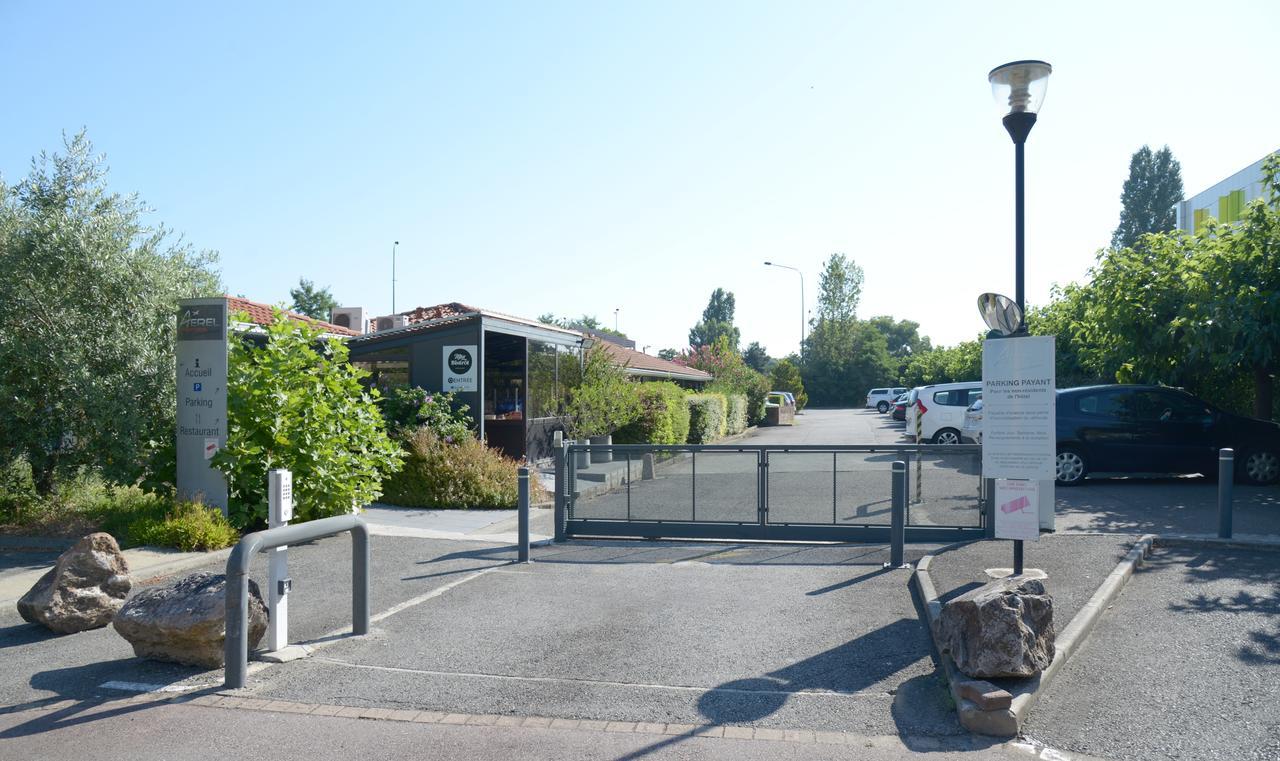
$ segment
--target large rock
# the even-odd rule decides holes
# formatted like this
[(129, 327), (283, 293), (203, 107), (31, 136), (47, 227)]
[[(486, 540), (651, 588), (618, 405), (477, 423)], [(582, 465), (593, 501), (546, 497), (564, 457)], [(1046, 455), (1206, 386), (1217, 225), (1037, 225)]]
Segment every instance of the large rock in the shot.
[(109, 623), (123, 604), (131, 586), (127, 562), (114, 538), (110, 534), (98, 532), (85, 536), (58, 558), (55, 567), (42, 576), (36, 583), (17, 603), (18, 612), (26, 621), (43, 625), (58, 633), (72, 633), (102, 627)]
[(1007, 577), (968, 592), (952, 600), (945, 605), (935, 627), (935, 640), (942, 651), (949, 654), (960, 671), (974, 678), (1029, 677), (1043, 671), (1051, 662), (1055, 654), (1052, 599), (1040, 580), (1021, 577)]
[[(150, 588), (138, 593), (115, 615), (114, 626), (118, 633), (131, 643), (136, 656), (216, 669), (224, 664), (226, 576), (211, 572), (198, 572), (182, 579), (172, 586)], [(253, 650), (267, 629), (268, 612), (255, 582), (249, 580), (249, 649)]]

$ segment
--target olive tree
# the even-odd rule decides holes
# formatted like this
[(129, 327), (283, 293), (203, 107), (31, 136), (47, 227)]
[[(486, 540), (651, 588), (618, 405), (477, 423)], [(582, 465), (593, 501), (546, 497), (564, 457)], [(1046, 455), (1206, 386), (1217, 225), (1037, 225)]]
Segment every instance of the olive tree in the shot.
[(58, 474), (76, 466), (96, 466), (109, 479), (128, 483), (138, 479), (152, 442), (172, 440), (175, 420), (174, 317), (179, 298), (216, 295), (221, 290), (212, 252), (199, 252), (162, 226), (147, 224), (147, 209), (138, 196), (113, 193), (107, 185), (107, 168), (83, 132), (64, 140), (64, 152), (36, 156), (27, 177), (13, 186), (0, 179), (0, 354), (0, 457), (28, 459), (39, 491), (47, 495), (55, 489)]

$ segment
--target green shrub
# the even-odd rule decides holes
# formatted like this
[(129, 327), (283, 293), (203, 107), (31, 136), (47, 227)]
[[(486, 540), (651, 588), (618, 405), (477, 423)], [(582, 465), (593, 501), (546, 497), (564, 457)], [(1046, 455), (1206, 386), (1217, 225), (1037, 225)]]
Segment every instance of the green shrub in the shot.
[(803, 410), (807, 404), (808, 396), (804, 388), (799, 368), (790, 358), (779, 361), (774, 367), (771, 374), (772, 390), (792, 392), (796, 400), (797, 411)]
[(637, 384), (627, 377), (624, 368), (615, 364), (609, 352), (599, 343), (589, 349), (584, 357), (581, 383), (571, 390), (567, 412), (572, 436), (576, 438), (609, 435), (635, 420), (641, 414)]
[(748, 403), (747, 396), (743, 394), (733, 394), (725, 396), (727, 400), (726, 421), (726, 435), (733, 435), (744, 432), (747, 426), (747, 407)]
[(620, 444), (685, 444), (688, 438), (690, 423), (690, 411), (685, 391), (671, 381), (641, 383), (638, 387), (640, 407), (640, 418), (614, 432), (614, 442)]
[(726, 429), (726, 399), (723, 394), (713, 393), (701, 393), (697, 394), (689, 394), (686, 398), (690, 416), (688, 443), (695, 444), (706, 444), (722, 438)]
[(217, 508), (195, 502), (183, 501), (175, 504), (172, 509), (161, 518), (147, 517), (136, 521), (128, 527), (128, 544), (151, 545), (173, 547), (185, 552), (198, 551), (211, 551), (231, 546), (239, 540), (239, 534)]
[(515, 507), (517, 499), (517, 463), (491, 449), (474, 437), (468, 436), (450, 443), (424, 426), (403, 440), (408, 451), (403, 469), (383, 482), (384, 501), (401, 506), (439, 508)]
[(289, 319), (277, 310), (273, 324), (266, 326), (266, 343), (262, 347), (244, 340), (232, 341), (229, 348), (228, 393), (228, 441), (211, 461), (226, 477), (230, 501), (230, 523), (240, 529), (265, 525), (267, 506), (267, 470), (281, 467), (292, 471), (295, 518), (299, 522), (345, 513), (378, 498), (384, 477), (399, 469), (403, 451), (386, 433), (383, 418), (374, 401), (380, 396), (376, 389), (365, 391), (360, 382), (368, 373), (348, 363), (348, 347), (340, 341), (321, 342), (319, 329)]
[(443, 438), (458, 439), (472, 435), (472, 419), (469, 413), (469, 405), (457, 404), (453, 392), (429, 392), (419, 387), (395, 388), (391, 394), (378, 400), (389, 432), (396, 434), (426, 426)]

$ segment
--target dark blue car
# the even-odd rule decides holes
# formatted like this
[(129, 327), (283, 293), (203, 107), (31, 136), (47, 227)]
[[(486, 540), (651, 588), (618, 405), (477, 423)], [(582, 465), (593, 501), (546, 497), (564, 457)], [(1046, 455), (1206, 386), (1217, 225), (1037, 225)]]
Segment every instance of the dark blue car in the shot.
[(1218, 450), (1227, 446), (1235, 451), (1236, 479), (1255, 484), (1271, 484), (1280, 480), (1280, 424), (1227, 413), (1177, 388), (1141, 385), (1101, 385), (1060, 390), (1057, 399), (1057, 483), (1065, 486), (1078, 485), (1091, 472), (1134, 473), (1216, 473)]

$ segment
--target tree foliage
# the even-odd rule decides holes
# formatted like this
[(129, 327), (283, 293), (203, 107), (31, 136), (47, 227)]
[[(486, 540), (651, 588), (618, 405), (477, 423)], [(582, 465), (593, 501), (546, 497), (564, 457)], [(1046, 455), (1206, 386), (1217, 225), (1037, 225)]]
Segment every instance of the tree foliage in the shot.
[(604, 347), (598, 343), (592, 345), (584, 355), (581, 382), (570, 391), (568, 407), (569, 427), (574, 438), (608, 435), (637, 419), (641, 412), (637, 384), (629, 379), (624, 368), (617, 365)]
[(211, 252), (198, 252), (163, 228), (145, 223), (147, 208), (136, 195), (124, 196), (109, 190), (104, 156), (96, 155), (84, 132), (64, 140), (64, 153), (39, 154), (26, 178), (13, 187), (0, 180), (0, 340), (0, 453), (6, 460), (21, 455), (31, 464), (38, 489), (46, 495), (55, 488), (57, 475), (80, 465), (97, 466), (111, 480), (128, 484), (140, 477), (152, 443), (172, 440), (175, 428), (175, 315), (179, 298), (216, 295), (221, 289)]
[(721, 335), (714, 344), (692, 348), (675, 359), (677, 363), (705, 371), (713, 375), (713, 380), (705, 390), (726, 395), (741, 394), (747, 396), (747, 411), (748, 425), (755, 425), (763, 418), (765, 401), (769, 390), (768, 380), (760, 373), (748, 366), (741, 355), (731, 343), (729, 337)]
[(863, 283), (863, 269), (842, 253), (834, 253), (826, 261), (820, 279), (816, 319), (811, 321), (811, 331), (804, 341), (801, 371), (804, 387), (813, 403), (819, 406), (851, 406), (871, 387), (881, 385), (897, 374), (884, 334), (867, 322), (858, 321), (856, 313)]
[(740, 342), (740, 331), (734, 324), (735, 302), (734, 294), (718, 287), (711, 295), (707, 306), (702, 314), (702, 318), (689, 332), (689, 343), (692, 348), (715, 345), (722, 337), (727, 339), (735, 352)]
[(792, 392), (796, 400), (797, 411), (803, 410), (808, 403), (808, 395), (805, 390), (800, 369), (792, 357), (788, 357), (777, 362), (773, 367), (771, 373), (771, 390)]
[(745, 363), (750, 367), (758, 372), (763, 373), (767, 372), (773, 360), (769, 356), (765, 348), (757, 342), (753, 341), (748, 346), (743, 352), (743, 358)]
[(819, 285), (818, 306), (816, 322), (847, 322), (855, 319), (864, 280), (863, 269), (843, 253), (833, 253), (827, 260), (820, 276)]
[(304, 278), (300, 278), (298, 287), (291, 289), (290, 294), (292, 301), (292, 311), (323, 321), (331, 321), (332, 310), (338, 307), (339, 303), (327, 287), (316, 288), (313, 282)]
[(1171, 232), (1176, 226), (1175, 205), (1183, 198), (1183, 188), (1179, 163), (1167, 145), (1155, 152), (1145, 145), (1132, 155), (1128, 179), (1124, 184), (1121, 197), (1122, 209), (1119, 224), (1112, 236), (1111, 249), (1131, 248), (1138, 245), (1144, 234)]
[(321, 330), (288, 318), (278, 310), (261, 346), (247, 337), (230, 343), (228, 374), (228, 442), (214, 457), (213, 464), (227, 479), (230, 501), (229, 519), (239, 529), (263, 524), (267, 509), (267, 471), (281, 467), (293, 472), (295, 516), (302, 521), (346, 513), (379, 497), (383, 478), (400, 469), (404, 452), (388, 435), (376, 402), (379, 392), (360, 383), (369, 373), (348, 362), (348, 349), (343, 341), (320, 341)]

